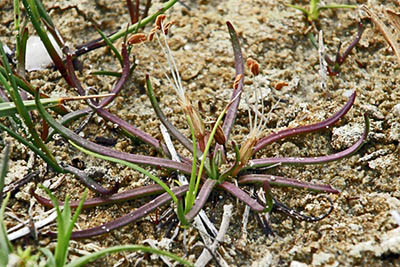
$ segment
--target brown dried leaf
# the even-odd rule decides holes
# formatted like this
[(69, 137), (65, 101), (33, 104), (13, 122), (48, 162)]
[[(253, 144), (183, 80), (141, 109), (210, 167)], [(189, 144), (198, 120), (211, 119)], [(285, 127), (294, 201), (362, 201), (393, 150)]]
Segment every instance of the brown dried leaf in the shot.
[[(364, 4), (361, 9), (366, 12), (370, 18), (375, 24), (378, 28), (387, 42), (392, 48), (398, 60), (398, 61), (400, 65), (400, 48), (397, 43), (396, 37), (392, 34), (390, 29), (382, 22), (376, 13), (375, 13), (366, 6)], [(396, 22), (394, 22), (392, 17), (390, 15), (389, 17), (394, 24), (398, 23), (398, 17), (396, 13), (396, 18), (395, 17)], [(396, 29), (399, 26), (395, 25)], [(391, 14), (395, 14), (394, 12), (391, 12)]]
[(234, 89), (237, 89), (241, 80), (243, 79), (244, 75), (242, 74), (238, 74), (235, 78), (233, 86)]
[(397, 34), (400, 34), (400, 14), (398, 13), (396, 13), (388, 9), (387, 8), (386, 13), (392, 23), (395, 27), (397, 31)]

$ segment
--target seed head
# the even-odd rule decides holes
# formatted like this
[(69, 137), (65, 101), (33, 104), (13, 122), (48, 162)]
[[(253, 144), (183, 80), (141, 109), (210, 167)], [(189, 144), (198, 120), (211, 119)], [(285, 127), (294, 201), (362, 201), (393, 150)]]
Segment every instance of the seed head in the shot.
[(276, 90), (279, 90), (283, 88), (284, 87), (290, 85), (286, 82), (280, 82), (276, 83), (274, 87), (275, 87)]
[(160, 14), (162, 15), (157, 16), (155, 23), (155, 27), (157, 30), (161, 30), (163, 21), (165, 20), (166, 16), (165, 14)]
[(147, 40), (146, 35), (142, 33), (138, 33), (133, 35), (128, 39), (128, 44), (132, 45), (133, 44), (138, 44), (143, 42)]
[(168, 33), (168, 31), (171, 25), (172, 25), (176, 22), (174, 21), (171, 21), (167, 22), (164, 26), (162, 23), (162, 29), (165, 35), (169, 34)]
[(259, 139), (255, 136), (252, 136), (251, 133), (250, 133), (244, 144), (240, 147), (240, 152), (239, 150), (240, 158), (240, 165), (243, 166), (247, 164), (247, 163), (251, 158), (253, 154), (254, 150), (254, 148), (258, 140)]
[(164, 25), (163, 23), (166, 18), (166, 15), (162, 14), (156, 18), (156, 20), (154, 26), (151, 30), (148, 37), (149, 41), (152, 41), (157, 31), (162, 30), (166, 36), (168, 33), (169, 27), (174, 23), (173, 21), (169, 22), (168, 23)]
[[(248, 110), (250, 125), (250, 131), (245, 143), (241, 146), (240, 151), (240, 160), (243, 167), (250, 159), (253, 154), (255, 145), (261, 136), (265, 128), (267, 120), (264, 116), (264, 102), (262, 94), (259, 88), (258, 90), (255, 90), (253, 95), (256, 101), (254, 105), (250, 105), (248, 100), (246, 97), (246, 101), (249, 107)], [(254, 115), (254, 122), (251, 113), (252, 113), (251, 108), (253, 109)], [(257, 110), (261, 103), (261, 113)]]
[[(165, 76), (172, 86), (174, 90), (178, 96), (178, 103), (180, 104), (184, 111), (191, 121), (196, 139), (201, 140), (202, 143), (206, 135), (205, 127), (200, 115), (196, 109), (193, 106), (182, 85), (181, 78), (178, 70), (177, 65), (173, 56), (170, 48), (167, 41), (167, 36), (170, 26), (174, 23), (173, 21), (163, 24), (166, 17), (165, 15), (159, 15), (156, 20), (154, 28), (150, 31), (149, 38), (150, 42), (155, 36), (167, 60), (168, 64), (168, 69), (166, 69)], [(167, 74), (169, 71), (170, 75)]]
[(257, 61), (251, 58), (248, 58), (247, 60), (247, 64), (250, 70), (254, 76), (258, 75), (259, 73), (259, 65)]
[(205, 127), (200, 115), (196, 109), (192, 106), (190, 99), (186, 96), (185, 95), (186, 101), (185, 99), (185, 103), (180, 103), (183, 108), (186, 115), (190, 118), (193, 128), (194, 134), (197, 140), (203, 140), (206, 135), (206, 132)]
[(152, 28), (152, 29), (149, 34), (148, 36), (148, 40), (151, 42), (153, 40), (155, 33), (156, 35), (157, 29), (156, 28)]
[[(220, 125), (218, 125), (216, 131), (215, 135), (214, 136), (215, 139), (218, 144), (223, 145), (226, 143), (226, 138), (222, 128)], [(215, 123), (213, 123), (212, 128), (216, 127), (215, 126)]]

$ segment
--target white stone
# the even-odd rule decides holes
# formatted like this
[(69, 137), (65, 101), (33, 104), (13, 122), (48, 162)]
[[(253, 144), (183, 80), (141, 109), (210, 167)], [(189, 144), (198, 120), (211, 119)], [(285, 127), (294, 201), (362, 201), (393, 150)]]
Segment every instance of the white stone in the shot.
[(307, 267), (308, 265), (304, 263), (297, 261), (293, 261), (290, 263), (290, 267)]
[(321, 252), (313, 255), (312, 265), (315, 266), (326, 266), (332, 259), (333, 261), (334, 256), (331, 254), (323, 252)]
[[(51, 65), (53, 62), (44, 45), (39, 36), (30, 36), (27, 41), (25, 63), (25, 67), (27, 71), (42, 70)], [(58, 55), (62, 58), (62, 52), (60, 48), (55, 40), (51, 34), (48, 34), (50, 40), (56, 50)]]

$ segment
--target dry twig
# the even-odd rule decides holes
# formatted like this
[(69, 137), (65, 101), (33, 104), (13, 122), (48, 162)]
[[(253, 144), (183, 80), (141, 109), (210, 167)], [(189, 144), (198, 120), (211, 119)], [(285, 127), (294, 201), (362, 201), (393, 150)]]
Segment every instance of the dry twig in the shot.
[[(204, 249), (202, 253), (198, 259), (195, 264), (195, 266), (206, 266), (208, 263), (212, 258), (213, 257), (211, 253), (213, 253), (214, 254), (219, 244), (220, 243), (224, 241), (224, 237), (226, 233), (229, 226), (230, 220), (232, 213), (233, 205), (229, 204), (231, 205), (224, 205), (224, 211), (220, 229), (216, 238), (212, 244), (207, 248), (209, 249)], [(218, 262), (222, 265), (225, 266), (226, 262), (224, 260), (223, 262)]]

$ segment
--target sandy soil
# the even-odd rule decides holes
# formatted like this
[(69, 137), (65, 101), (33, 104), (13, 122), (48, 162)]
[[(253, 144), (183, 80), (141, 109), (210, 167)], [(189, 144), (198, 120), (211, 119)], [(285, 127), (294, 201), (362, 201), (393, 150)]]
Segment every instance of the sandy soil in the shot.
[[(327, 219), (314, 223), (299, 222), (277, 213), (271, 216), (271, 226), (275, 233), (273, 237), (265, 235), (254, 214), (250, 215), (247, 238), (242, 238), (241, 221), (245, 206), (225, 193), (218, 191), (212, 195), (206, 209), (207, 213), (219, 227), (224, 204), (233, 203), (234, 209), (232, 221), (221, 253), (230, 265), (279, 266), (400, 266), (400, 229), (390, 214), (392, 210), (400, 211), (400, 115), (399, 64), (390, 48), (372, 24), (367, 22), (362, 40), (342, 67), (340, 76), (327, 78), (327, 89), (321, 88), (318, 53), (305, 35), (307, 25), (301, 13), (285, 6), (289, 1), (223, 1), (184, 1), (187, 7), (178, 4), (166, 13), (169, 20), (174, 20), (175, 24), (170, 33), (170, 45), (182, 75), (184, 86), (195, 103), (200, 101), (204, 110), (202, 115), (206, 121), (213, 121), (229, 100), (234, 74), (233, 54), (225, 22), (231, 21), (240, 36), (244, 58), (255, 58), (260, 64), (260, 75), (253, 79), (246, 69), (245, 94), (251, 95), (255, 88), (260, 88), (265, 94), (265, 103), (270, 107), (280, 100), (271, 114), (266, 134), (290, 127), (308, 124), (326, 119), (343, 106), (352, 91), (358, 92), (355, 104), (347, 115), (330, 130), (287, 139), (269, 146), (256, 157), (309, 156), (326, 155), (345, 149), (358, 139), (363, 129), (363, 114), (367, 113), (371, 121), (371, 131), (367, 142), (359, 152), (349, 158), (323, 165), (274, 168), (270, 173), (312, 182), (329, 184), (341, 191), (341, 195), (331, 195), (335, 209)], [(154, 43), (133, 48), (137, 66), (130, 82), (111, 110), (134, 125), (160, 138), (159, 123), (143, 90), (145, 73), (149, 73), (163, 109), (173, 123), (187, 135), (189, 133), (175, 95), (163, 75), (164, 71), (156, 61), (166, 64), (158, 45)], [(64, 9), (75, 2), (45, 1), (45, 5), (67, 43), (73, 47), (98, 37), (89, 19), (94, 21), (107, 33), (125, 25), (129, 17), (123, 1), (77, 1), (81, 15), (74, 9)], [(86, 251), (122, 244), (140, 244), (146, 239), (161, 240), (167, 231), (167, 226), (157, 229), (153, 222), (153, 215), (103, 236), (72, 243), (72, 257)], [(123, 190), (150, 183), (148, 179), (124, 167), (86, 157), (65, 143), (61, 138), (49, 144), (59, 160), (69, 163), (74, 159), (82, 159), (87, 169), (104, 172), (103, 183), (107, 185), (119, 181)], [(319, 21), (328, 53), (333, 58), (340, 40), (345, 48), (356, 36), (358, 19), (366, 16), (358, 10), (340, 10), (334, 11), (322, 11)], [(78, 74), (85, 86), (93, 86), (100, 92), (108, 92), (114, 83), (113, 79), (91, 75), (92, 71), (104, 69), (118, 71), (119, 65), (108, 50), (103, 48), (81, 57), (84, 69)], [(307, 214), (318, 215), (327, 210), (327, 205), (314, 194), (302, 190), (273, 188), (274, 196), (283, 203)], [(99, 135), (117, 139), (116, 148), (128, 152), (155, 155), (154, 151), (143, 145), (137, 145), (117, 132), (113, 125), (94, 117), (84, 131), (85, 137), (92, 140)], [(145, 201), (133, 201), (122, 204), (96, 208), (83, 212), (78, 222), (81, 229), (95, 226), (127, 213)], [(53, 96), (74, 95), (57, 72), (46, 70), (28, 74), (32, 83)], [(13, 143), (8, 184), (19, 179), (43, 163), (37, 159), (32, 165), (32, 156), (19, 144)], [(53, 189), (61, 199), (69, 192), (76, 200), (85, 188), (71, 176), (50, 173), (38, 179), (46, 184), (60, 183)], [(18, 192), (9, 204), (9, 212), (27, 220), (30, 203), (34, 217), (46, 210), (33, 201), (28, 193), (31, 183)], [(10, 47), (14, 47), (11, 0), (1, 3), (0, 18), (0, 39)], [(239, 142), (245, 138), (249, 127), (246, 105), (243, 101), (232, 138)], [(192, 228), (188, 232), (188, 258), (194, 261), (201, 251), (201, 247), (192, 247), (199, 239), (199, 233)], [(360, 1), (356, 4), (367, 4), (380, 14), (385, 7), (399, 12), (395, 1)], [(140, 255), (129, 258), (127, 253), (106, 257), (107, 265), (115, 264), (122, 259), (124, 265), (134, 264)], [(176, 254), (184, 255), (182, 230), (169, 249)], [(39, 239), (39, 245), (55, 245), (48, 239)], [(18, 223), (8, 216), (6, 222), (8, 228)], [(31, 238), (25, 238), (21, 243), (37, 246)], [(162, 264), (147, 257), (141, 263)], [(278, 91), (275, 86), (283, 81), (289, 84)], [(71, 109), (84, 108), (83, 104), (75, 103), (70, 105)], [(155, 3), (150, 11), (155, 11), (160, 4)], [(97, 261), (95, 265), (102, 265), (105, 261)], [(295, 4), (307, 5), (304, 0)], [(3, 139), (11, 140), (3, 134)]]

